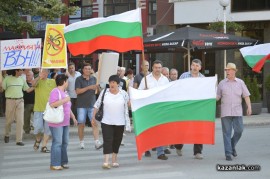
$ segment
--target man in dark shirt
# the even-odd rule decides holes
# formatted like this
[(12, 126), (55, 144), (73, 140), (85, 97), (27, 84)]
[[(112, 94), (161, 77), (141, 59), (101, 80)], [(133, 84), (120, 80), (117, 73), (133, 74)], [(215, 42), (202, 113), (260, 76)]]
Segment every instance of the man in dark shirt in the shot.
[[(34, 105), (35, 93), (34, 91), (30, 92), (31, 93), (24, 92), (24, 124), (23, 128), (26, 134), (29, 134), (31, 130), (31, 126), (30, 123), (31, 119), (31, 115), (33, 112)], [(26, 81), (29, 87), (32, 87), (32, 82), (34, 78), (34, 75), (32, 71), (28, 71), (26, 74)]]
[[(95, 91), (97, 88), (96, 82), (96, 78), (92, 76), (91, 75), (91, 65), (86, 63), (82, 65), (82, 74), (81, 76), (76, 78), (75, 84), (75, 88), (77, 96), (77, 112), (78, 128), (78, 132), (80, 143), (80, 149), (84, 149), (85, 145), (84, 144), (84, 129), (87, 115), (90, 120), (92, 119), (93, 111), (93, 107), (96, 101)], [(93, 134), (95, 142), (95, 148), (98, 149), (102, 148), (102, 146), (103, 146), (99, 140), (99, 129), (97, 123), (96, 124), (92, 126), (93, 130)]]
[(145, 60), (143, 60), (142, 63), (141, 68), (142, 70), (139, 74), (135, 75), (133, 85), (133, 86), (136, 90), (138, 88), (140, 84), (142, 79), (143, 79), (144, 75), (144, 71), (147, 71), (146, 75), (150, 74), (149, 73), (149, 62)]

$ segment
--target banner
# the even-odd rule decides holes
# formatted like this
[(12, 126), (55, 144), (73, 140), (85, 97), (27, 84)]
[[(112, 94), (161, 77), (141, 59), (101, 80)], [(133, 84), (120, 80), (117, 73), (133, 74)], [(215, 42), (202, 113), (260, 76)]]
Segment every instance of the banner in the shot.
[(12, 40), (5, 40), (1, 41), (1, 70), (20, 69), (34, 68), (38, 68), (40, 67), (41, 57), (41, 39), (16, 39)]
[(64, 33), (63, 30), (65, 26), (65, 24), (47, 24), (46, 29), (43, 52), (42, 63), (42, 68), (67, 68), (67, 53), (66, 44), (63, 33)]
[(108, 80), (111, 75), (113, 75), (117, 74), (117, 70), (119, 58), (119, 53), (112, 53), (114, 52), (107, 53), (103, 52), (100, 56), (99, 54), (99, 65), (98, 69), (97, 84), (100, 84), (102, 88), (105, 88), (105, 85), (109, 83)]

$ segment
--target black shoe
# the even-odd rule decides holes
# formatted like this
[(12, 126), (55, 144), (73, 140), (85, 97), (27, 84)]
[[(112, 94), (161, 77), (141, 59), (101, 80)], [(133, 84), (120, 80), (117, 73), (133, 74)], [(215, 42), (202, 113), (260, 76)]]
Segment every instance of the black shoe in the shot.
[(175, 149), (175, 146), (174, 145), (170, 145), (170, 149)]
[(168, 158), (165, 154), (161, 154), (161, 155), (157, 157), (158, 159), (163, 160), (167, 160)]
[(171, 152), (167, 147), (164, 151), (165, 154), (171, 154)]
[(232, 154), (235, 158), (237, 155), (237, 153), (235, 149), (234, 148)]
[(152, 151), (156, 151), (156, 148), (152, 148)]
[(145, 157), (151, 157), (151, 155), (150, 151), (146, 151), (145, 153)]
[(232, 157), (230, 156), (226, 156), (226, 160), (228, 161), (232, 161)]
[(10, 137), (6, 136), (4, 138), (5, 143), (9, 143), (9, 138)]
[(17, 142), (16, 145), (23, 146), (24, 146), (24, 143), (22, 142)]

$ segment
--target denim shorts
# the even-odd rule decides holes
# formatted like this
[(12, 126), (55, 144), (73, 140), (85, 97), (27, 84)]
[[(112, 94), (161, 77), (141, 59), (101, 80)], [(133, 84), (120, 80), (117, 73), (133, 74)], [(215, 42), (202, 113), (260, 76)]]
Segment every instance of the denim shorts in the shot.
[(88, 108), (77, 108), (77, 120), (79, 124), (85, 123), (86, 122), (86, 118), (88, 115), (88, 117), (91, 122), (94, 108), (92, 107)]
[(36, 135), (40, 133), (43, 133), (47, 135), (51, 136), (51, 132), (49, 128), (48, 124), (43, 118), (43, 112), (34, 112), (33, 121), (34, 130), (34, 134)]

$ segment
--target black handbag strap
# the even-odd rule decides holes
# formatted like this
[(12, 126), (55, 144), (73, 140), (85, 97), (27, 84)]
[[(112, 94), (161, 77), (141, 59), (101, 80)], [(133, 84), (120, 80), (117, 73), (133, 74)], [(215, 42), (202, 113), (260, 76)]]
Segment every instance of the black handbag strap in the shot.
[(104, 90), (101, 101), (101, 103), (100, 107), (103, 107), (103, 103), (105, 94), (107, 89), (107, 86)]

